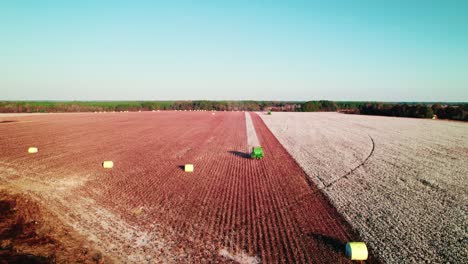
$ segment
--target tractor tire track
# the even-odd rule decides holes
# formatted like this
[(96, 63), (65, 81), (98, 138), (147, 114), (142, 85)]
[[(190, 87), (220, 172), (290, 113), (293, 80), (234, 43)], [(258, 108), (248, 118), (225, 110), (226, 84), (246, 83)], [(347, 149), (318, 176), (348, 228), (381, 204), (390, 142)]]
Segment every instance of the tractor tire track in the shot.
[(375, 142), (373, 138), (368, 134), (369, 139), (371, 140), (372, 146), (370, 153), (367, 156), (361, 163), (351, 170), (345, 174), (337, 178), (331, 182), (325, 185), (322, 189), (324, 189), (330, 187), (336, 183), (337, 182), (344, 178), (346, 178), (355, 172), (356, 170), (365, 165), (365, 164), (374, 153), (375, 149)]

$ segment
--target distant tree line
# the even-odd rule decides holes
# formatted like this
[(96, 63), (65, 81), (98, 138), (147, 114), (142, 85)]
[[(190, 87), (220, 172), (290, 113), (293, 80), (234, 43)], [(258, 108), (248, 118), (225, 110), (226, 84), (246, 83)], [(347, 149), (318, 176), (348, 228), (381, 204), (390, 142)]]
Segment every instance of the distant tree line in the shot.
[(442, 105), (438, 103), (431, 105), (431, 108), (434, 114), (436, 114), (438, 118), (455, 120), (468, 121), (468, 105), (467, 103), (458, 105)]
[(368, 102), (346, 101), (329, 101), (325, 100), (313, 101), (227, 101), (194, 100), (192, 101), (62, 101), (0, 101), (0, 112), (7, 113), (59, 112), (74, 112), (129, 111), (174, 110), (190, 110), (243, 111), (287, 111), (298, 112), (337, 111), (346, 113), (370, 115), (423, 118), (431, 118), (435, 115), (439, 118), (457, 120), (468, 121), (468, 103), (390, 103)]
[(370, 103), (364, 105), (360, 107), (360, 114), (371, 115), (391, 116), (400, 117), (427, 118), (432, 118), (434, 114), (430, 106), (420, 104), (414, 105), (403, 104), (399, 104), (391, 105), (393, 104), (374, 103)]
[(367, 103), (359, 106), (359, 113), (366, 115), (374, 115), (389, 116), (402, 117), (425, 118), (435, 118), (457, 120), (464, 121), (468, 121), (468, 104), (464, 103), (457, 105), (443, 105), (438, 103), (430, 104), (411, 104), (401, 103), (395, 104), (373, 103)]
[(301, 110), (305, 112), (309, 112), (326, 111), (336, 111), (338, 110), (338, 106), (336, 102), (330, 101), (320, 100), (322, 101), (310, 101), (303, 103)]
[(0, 112), (7, 113), (22, 113), (45, 112), (83, 112), (106, 111), (126, 111), (171, 110), (196, 110), (237, 111), (241, 110), (248, 111), (263, 111), (267, 110), (282, 111), (299, 111), (303, 102), (261, 101), (219, 101), (197, 100), (191, 101), (67, 101), (63, 102), (55, 101), (0, 101)]

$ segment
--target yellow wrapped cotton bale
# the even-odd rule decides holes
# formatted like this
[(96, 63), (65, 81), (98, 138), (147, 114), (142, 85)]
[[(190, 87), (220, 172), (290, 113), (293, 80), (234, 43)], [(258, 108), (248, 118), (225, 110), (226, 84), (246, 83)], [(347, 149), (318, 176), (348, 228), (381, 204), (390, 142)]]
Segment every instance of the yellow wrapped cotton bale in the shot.
[(348, 242), (346, 245), (346, 255), (352, 260), (367, 260), (368, 256), (368, 252), (366, 244), (363, 242)]
[(185, 164), (184, 168), (185, 172), (193, 172), (194, 170), (194, 165), (192, 164)]
[(30, 154), (37, 153), (38, 152), (38, 148), (36, 147), (29, 147), (28, 149), (28, 153), (32, 153)]
[(113, 168), (113, 161), (104, 161), (102, 164), (103, 168)]

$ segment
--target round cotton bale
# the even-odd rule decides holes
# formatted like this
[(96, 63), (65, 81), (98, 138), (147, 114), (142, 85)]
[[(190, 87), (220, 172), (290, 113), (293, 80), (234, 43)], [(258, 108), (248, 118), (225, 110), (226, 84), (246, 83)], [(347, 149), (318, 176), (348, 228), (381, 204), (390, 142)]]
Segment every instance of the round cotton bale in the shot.
[(33, 153), (37, 153), (38, 152), (38, 148), (36, 147), (29, 147), (28, 149), (28, 153), (33, 154)]
[(103, 168), (104, 168), (108, 169), (113, 168), (113, 161), (104, 161), (102, 164)]
[(367, 260), (368, 256), (368, 252), (366, 244), (363, 242), (348, 242), (346, 245), (346, 255), (352, 260)]

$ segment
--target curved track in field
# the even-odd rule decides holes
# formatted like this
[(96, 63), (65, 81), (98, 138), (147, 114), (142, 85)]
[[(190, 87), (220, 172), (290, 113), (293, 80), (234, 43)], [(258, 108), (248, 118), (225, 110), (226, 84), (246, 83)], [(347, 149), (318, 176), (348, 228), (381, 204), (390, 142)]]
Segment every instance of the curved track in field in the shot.
[(368, 134), (370, 140), (372, 144), (372, 148), (370, 152), (366, 158), (359, 164), (348, 172), (332, 181), (324, 186), (323, 188), (327, 188), (331, 186), (340, 180), (347, 177), (352, 174), (355, 171), (364, 165), (374, 153), (375, 149), (375, 143), (373, 138)]

